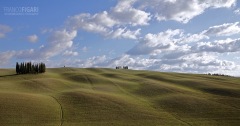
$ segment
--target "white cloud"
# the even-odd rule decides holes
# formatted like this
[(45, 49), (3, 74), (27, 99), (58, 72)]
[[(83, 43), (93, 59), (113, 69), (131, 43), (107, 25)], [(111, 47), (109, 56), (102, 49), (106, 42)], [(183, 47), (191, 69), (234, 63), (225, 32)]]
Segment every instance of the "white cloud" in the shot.
[(74, 66), (87, 68), (88, 67), (105, 67), (108, 61), (106, 56), (104, 55), (100, 56), (96, 56), (89, 58), (85, 60), (78, 60), (74, 61), (74, 64), (70, 64)]
[[(164, 71), (187, 72), (202, 73), (213, 72), (220, 72), (223, 74), (225, 72), (231, 75), (236, 75), (236, 71), (240, 70), (240, 66), (234, 62), (234, 58), (227, 58), (233, 61), (225, 60), (220, 60), (220, 55), (225, 53), (231, 55), (234, 53), (240, 52), (240, 39), (227, 39), (217, 40), (213, 41), (211, 37), (218, 34), (220, 35), (224, 33), (225, 34), (233, 35), (238, 32), (237, 28), (232, 28), (238, 25), (238, 21), (237, 23), (231, 23), (220, 25), (218, 26), (222, 28), (214, 27), (210, 27), (209, 29), (199, 33), (200, 34), (185, 34), (181, 29), (163, 31), (157, 34), (152, 34), (150, 33), (146, 35), (131, 49), (127, 52), (127, 56), (120, 57), (114, 60), (113, 64), (126, 64), (131, 66), (137, 69), (143, 69)], [(211, 35), (206, 33), (210, 29), (218, 29)], [(227, 28), (234, 29), (231, 33)], [(212, 40), (205, 43), (204, 40)], [(221, 27), (226, 26), (225, 29)]]
[(215, 52), (220, 53), (235, 52), (239, 52), (240, 50), (240, 39), (234, 39), (236, 40), (229, 39), (225, 39), (227, 40), (220, 40), (212, 42), (203, 42), (196, 44), (198, 45), (192, 48), (194, 51), (203, 52)]
[(223, 40), (217, 40), (213, 42), (200, 42), (198, 41), (206, 40), (211, 38), (211, 36), (227, 36), (234, 35), (240, 33), (240, 26), (239, 22), (235, 22), (237, 23), (228, 23), (221, 25), (211, 27), (207, 30), (205, 30), (202, 32), (198, 34), (185, 34), (183, 30), (178, 29), (174, 30), (169, 29), (169, 30), (161, 32), (157, 34), (152, 34), (150, 33), (146, 35), (141, 39), (140, 39), (138, 44), (137, 44), (131, 49), (127, 52), (127, 54), (132, 55), (163, 55), (169, 57), (173, 57), (173, 55), (175, 55), (174, 57), (178, 55), (185, 55), (186, 53), (195, 52), (215, 52), (219, 53), (234, 52), (240, 51), (239, 49), (240, 47), (240, 40), (238, 39), (233, 40), (229, 39)]
[[(107, 12), (106, 12), (102, 14), (96, 14), (92, 16), (89, 14), (82, 14), (71, 17), (67, 20), (67, 26), (75, 30), (81, 29), (85, 30), (89, 32), (97, 33), (109, 38), (120, 38), (133, 39), (137, 39), (137, 37), (140, 33), (140, 29), (138, 29), (134, 31), (124, 28), (110, 28), (117, 24), (118, 21), (115, 21), (109, 17), (107, 19)], [(103, 18), (104, 16), (104, 19), (100, 19)], [(111, 23), (108, 23), (109, 22)]]
[(238, 15), (240, 15), (240, 8), (239, 8), (235, 10), (234, 9), (234, 13)]
[(107, 31), (107, 27), (106, 27), (100, 23), (104, 21), (98, 22), (98, 19), (93, 19), (97, 17), (95, 14), (95, 16), (91, 16), (93, 15), (86, 13), (82, 13), (84, 14), (81, 14), (69, 17), (67, 21), (67, 27), (69, 27), (71, 29), (76, 30), (81, 29), (85, 30), (89, 32), (104, 34), (106, 34), (108, 30)]
[(181, 38), (180, 39), (179, 43), (188, 43), (195, 42), (199, 42), (201, 40), (208, 39), (210, 38), (206, 35), (202, 33), (198, 34), (188, 34)]
[(0, 52), (0, 62), (1, 60), (0, 65), (6, 65), (9, 61), (9, 60), (13, 58), (16, 53), (15, 51), (9, 51), (5, 52)]
[(71, 31), (67, 31), (66, 29), (62, 30), (58, 30), (53, 32), (48, 39), (47, 45), (46, 45), (42, 48), (38, 52), (41, 58), (45, 58), (47, 59), (51, 57), (55, 56), (59, 54), (67, 49), (71, 48), (73, 44), (73, 40), (77, 35), (77, 31), (75, 30)]
[(0, 39), (5, 37), (7, 35), (5, 34), (12, 31), (12, 28), (6, 25), (4, 25), (0, 24)]
[(137, 39), (137, 36), (141, 34), (140, 33), (141, 29), (138, 29), (134, 31), (131, 31), (125, 28), (118, 28), (118, 29), (109, 33), (108, 36), (112, 38), (120, 38), (133, 39)]
[(240, 23), (238, 22), (234, 22), (236, 23), (227, 23), (220, 25), (210, 27), (208, 30), (203, 31), (203, 35), (204, 34), (208, 36), (229, 36), (233, 35), (238, 34), (240, 33)]
[(191, 54), (183, 56), (179, 58), (180, 60), (181, 58), (182, 62), (178, 62), (179, 70), (190, 72), (205, 73), (215, 71), (220, 69), (230, 71), (232, 71), (237, 68), (237, 66), (234, 62), (225, 60), (219, 60), (217, 56), (211, 55), (208, 53), (191, 53)]
[(76, 52), (67, 50), (62, 54), (65, 56), (77, 56), (78, 54), (78, 52)]
[(112, 8), (112, 11), (111, 9), (110, 13), (114, 19), (118, 21), (121, 24), (129, 24), (134, 26), (141, 25), (148, 25), (149, 20), (150, 22), (151, 16), (150, 18), (150, 13), (148, 13), (144, 11), (134, 8), (133, 5), (136, 0), (120, 0), (116, 6), (117, 7)]
[(27, 40), (30, 42), (34, 43), (38, 41), (38, 37), (35, 33), (34, 35), (27, 36)]
[(145, 25), (148, 25), (148, 23), (151, 19), (151, 14), (135, 8), (131, 5), (136, 1), (134, 0), (120, 0), (115, 7), (112, 7), (109, 11), (105, 11), (98, 13), (92, 15), (88, 13), (83, 13), (69, 17), (67, 21), (66, 22), (67, 27), (70, 29), (76, 30), (81, 29), (89, 32), (101, 34), (102, 35), (109, 38), (118, 38), (133, 39), (137, 39), (137, 37), (140, 33), (140, 29), (133, 31), (130, 30), (125, 27), (133, 27)]
[(102, 13), (98, 13), (92, 16), (92, 21), (97, 23), (98, 24), (109, 27), (113, 27), (114, 25), (119, 24), (119, 22), (115, 20), (111, 17), (107, 11), (103, 11)]
[(208, 7), (219, 8), (223, 8), (221, 7), (229, 8), (236, 5), (237, 0), (203, 0), (198, 2), (200, 2), (200, 4), (206, 4), (204, 5)]
[(235, 5), (236, 4), (236, 0), (217, 0), (219, 1), (213, 0), (190, 0), (186, 1), (180, 0), (160, 0), (162, 1), (156, 0), (147, 0), (149, 1), (143, 0), (138, 0), (139, 4), (140, 2), (140, 7), (143, 8), (150, 10), (152, 10), (151, 11), (159, 21), (166, 20), (174, 20), (179, 22), (186, 23), (193, 18), (203, 13), (206, 9), (211, 8), (229, 8)]
[(175, 43), (176, 39), (175, 38), (176, 36), (180, 36), (182, 32), (178, 29), (174, 30), (168, 30), (164, 32), (161, 32), (157, 34), (148, 34), (142, 39), (140, 41), (137, 45), (127, 52), (128, 54), (133, 55), (145, 55), (159, 53), (163, 51), (164, 50), (173, 50), (175, 47)]

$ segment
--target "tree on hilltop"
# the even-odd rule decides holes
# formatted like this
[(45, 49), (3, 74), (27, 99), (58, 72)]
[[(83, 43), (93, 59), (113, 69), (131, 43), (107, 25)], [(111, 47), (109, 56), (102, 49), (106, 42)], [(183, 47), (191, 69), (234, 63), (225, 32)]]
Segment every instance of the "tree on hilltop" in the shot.
[(43, 63), (36, 63), (36, 64), (29, 62), (23, 62), (19, 65), (18, 61), (16, 64), (16, 73), (19, 74), (27, 74), (31, 73), (33, 74), (44, 73), (46, 70), (46, 65)]

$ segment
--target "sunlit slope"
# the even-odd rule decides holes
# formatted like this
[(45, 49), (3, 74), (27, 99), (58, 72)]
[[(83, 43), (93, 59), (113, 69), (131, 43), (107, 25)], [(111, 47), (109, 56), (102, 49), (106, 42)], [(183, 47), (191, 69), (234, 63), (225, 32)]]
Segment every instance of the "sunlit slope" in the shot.
[(127, 70), (99, 69), (55, 68), (57, 69), (47, 69), (47, 73), (34, 75), (15, 75), (14, 70), (7, 69), (0, 69), (0, 121), (1, 125), (54, 125), (58, 126), (101, 125), (194, 125), (240, 125), (240, 79), (231, 77), (219, 77), (215, 76), (156, 72)]

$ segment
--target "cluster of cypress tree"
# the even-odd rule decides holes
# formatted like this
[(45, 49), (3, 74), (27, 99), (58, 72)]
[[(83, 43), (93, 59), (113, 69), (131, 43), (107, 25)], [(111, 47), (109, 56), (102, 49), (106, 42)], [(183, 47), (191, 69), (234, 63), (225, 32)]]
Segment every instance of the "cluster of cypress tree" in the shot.
[(23, 62), (19, 64), (17, 61), (16, 66), (16, 73), (19, 74), (30, 74), (28, 73), (32, 74), (43, 73), (46, 71), (46, 65), (43, 63), (36, 63), (36, 64), (29, 62)]

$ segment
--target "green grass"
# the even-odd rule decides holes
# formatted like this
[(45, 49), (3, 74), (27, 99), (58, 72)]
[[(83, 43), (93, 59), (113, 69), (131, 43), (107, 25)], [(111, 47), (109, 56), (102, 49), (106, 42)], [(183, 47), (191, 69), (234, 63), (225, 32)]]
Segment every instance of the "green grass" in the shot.
[(173, 73), (166, 73), (146, 71), (122, 70), (91, 68), (86, 69), (70, 68), (54, 68), (52, 69), (47, 69), (47, 73), (39, 74), (16, 75), (14, 69), (0, 69), (0, 126), (7, 126), (11, 125), (22, 126), (30, 125), (39, 126), (63, 126), (110, 125), (122, 126), (131, 125), (142, 126), (171, 125), (175, 126), (178, 125), (217, 125), (240, 125), (240, 78), (211, 76), (204, 75)]

